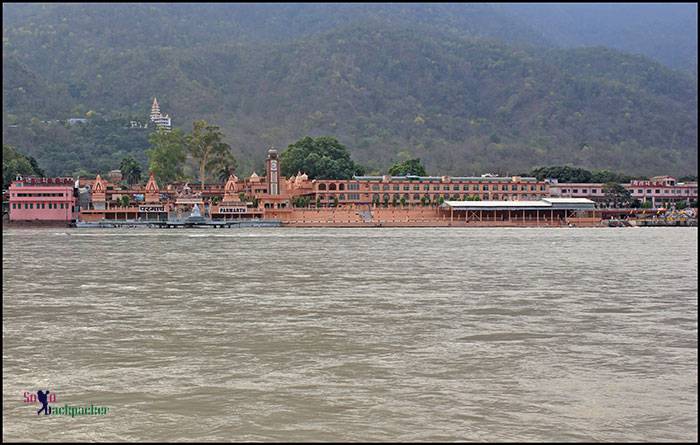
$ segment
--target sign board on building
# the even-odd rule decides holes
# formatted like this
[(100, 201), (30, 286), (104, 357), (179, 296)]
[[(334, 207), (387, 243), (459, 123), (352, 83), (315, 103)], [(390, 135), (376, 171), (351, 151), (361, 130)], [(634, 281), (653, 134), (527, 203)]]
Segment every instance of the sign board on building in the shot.
[(201, 206), (203, 205), (203, 200), (200, 198), (178, 198), (176, 199), (176, 203), (177, 205), (184, 204), (197, 204)]
[(218, 213), (223, 214), (242, 213), (246, 213), (246, 207), (238, 206), (222, 206), (218, 208)]
[(139, 208), (139, 212), (146, 213), (160, 212), (164, 212), (164, 206), (160, 205), (140, 205)]

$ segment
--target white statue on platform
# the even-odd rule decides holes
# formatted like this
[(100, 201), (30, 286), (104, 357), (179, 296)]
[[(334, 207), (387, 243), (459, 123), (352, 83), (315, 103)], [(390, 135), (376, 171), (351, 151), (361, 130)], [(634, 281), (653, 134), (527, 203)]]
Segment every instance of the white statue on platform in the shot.
[(191, 216), (196, 217), (201, 217), (201, 213), (199, 209), (197, 204), (195, 204), (192, 211)]

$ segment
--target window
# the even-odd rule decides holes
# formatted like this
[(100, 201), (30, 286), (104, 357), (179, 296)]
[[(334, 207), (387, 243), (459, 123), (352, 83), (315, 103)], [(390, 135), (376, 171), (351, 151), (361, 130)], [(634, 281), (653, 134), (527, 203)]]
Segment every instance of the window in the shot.
[(585, 194), (589, 191), (586, 189), (582, 189), (582, 193)]
[(445, 185), (444, 187), (443, 185), (443, 191), (449, 191), (450, 189), (449, 185)]
[(384, 192), (385, 191), (388, 191), (390, 188), (389, 184), (384, 184), (382, 188)]
[(393, 186), (393, 190), (396, 191), (400, 190), (400, 185), (398, 184), (396, 184)]
[(533, 185), (530, 186), (530, 191), (535, 191), (536, 189), (537, 188)]
[(413, 197), (414, 200), (420, 200), (420, 195), (418, 194), (414, 194)]
[(513, 184), (515, 185), (511, 185), (511, 191), (517, 191), (517, 185)]
[(408, 191), (410, 188), (410, 186), (408, 185), (404, 185), (403, 188), (404, 191)]
[(343, 194), (339, 194), (338, 199), (342, 201), (343, 200), (345, 200), (345, 195)]
[(33, 209), (33, 203), (30, 203), (29, 206), (30, 209)]
[(460, 189), (459, 185), (454, 185), (453, 188), (454, 191), (459, 191)]
[(660, 194), (660, 189), (655, 189), (655, 193), (658, 194)]
[(419, 185), (414, 185), (413, 188), (414, 191), (418, 191), (419, 189)]
[(64, 205), (62, 202), (60, 205), (60, 209), (64, 209)]
[(16, 207), (16, 203), (13, 203), (12, 206), (13, 210), (14, 209), (18, 208)]
[(349, 184), (348, 185), (348, 190), (359, 190), (359, 183), (351, 183)]
[(489, 189), (489, 186), (486, 184), (483, 185), (483, 190), (486, 191), (490, 190)]
[(372, 190), (374, 191), (378, 191), (379, 189), (379, 185), (377, 184), (373, 184), (372, 186)]
[(28, 203), (25, 203), (24, 206), (25, 209), (28, 209), (29, 207)]
[(429, 191), (430, 190), (430, 186), (431, 185), (428, 184), (424, 185), (424, 189), (425, 191)]

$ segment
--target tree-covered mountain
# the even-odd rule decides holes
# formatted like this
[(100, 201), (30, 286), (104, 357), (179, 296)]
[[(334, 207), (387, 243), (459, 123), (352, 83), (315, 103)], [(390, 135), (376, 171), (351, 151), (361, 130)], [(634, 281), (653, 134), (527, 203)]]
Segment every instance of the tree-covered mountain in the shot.
[(540, 34), (548, 41), (562, 48), (603, 46), (649, 57), (669, 67), (683, 70), (697, 75), (698, 32), (697, 27), (697, 3), (516, 3), (494, 5), (495, 9), (509, 14), (522, 25), (527, 25), (535, 32)]
[[(243, 10), (237, 5), (178, 5), (173, 9), (150, 5), (117, 5), (94, 5), (60, 5), (26, 5), (7, 16), (10, 6), (4, 5), (3, 138), (34, 157), (52, 174), (71, 173), (80, 166), (91, 171), (114, 169), (127, 154), (144, 163), (148, 144), (146, 131), (124, 128), (133, 115), (146, 120), (153, 95), (158, 97), (162, 110), (173, 117), (175, 125), (189, 130), (194, 120), (203, 119), (220, 127), (234, 151), (243, 174), (260, 167), (267, 146), (283, 148), (305, 136), (332, 135), (349, 148), (354, 159), (372, 172), (384, 171), (397, 161), (420, 157), (429, 173), (476, 174), (488, 171), (511, 173), (544, 165), (565, 164), (637, 174), (697, 174), (697, 83), (694, 77), (667, 68), (647, 58), (604, 48), (556, 49), (526, 27), (511, 27), (513, 19), (483, 5), (401, 5), (402, 15), (383, 4), (372, 15), (359, 5), (283, 5), (273, 14), (266, 14), (262, 4)], [(82, 116), (91, 109), (96, 116), (90, 125), (69, 127), (40, 121)], [(335, 6), (357, 14), (330, 14)]]

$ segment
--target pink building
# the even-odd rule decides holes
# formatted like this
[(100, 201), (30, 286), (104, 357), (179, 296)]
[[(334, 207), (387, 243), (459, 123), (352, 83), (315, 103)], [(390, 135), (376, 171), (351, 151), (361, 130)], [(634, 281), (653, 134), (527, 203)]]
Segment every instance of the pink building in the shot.
[(10, 221), (56, 221), (69, 222), (77, 219), (78, 212), (76, 206), (74, 178), (39, 178), (29, 177), (13, 181), (9, 188), (9, 215)]
[[(632, 197), (642, 202), (650, 202), (654, 207), (670, 205), (675, 202), (682, 201), (689, 203), (698, 199), (698, 182), (679, 182), (672, 176), (658, 176), (645, 180), (633, 180), (627, 184), (622, 184), (630, 193)], [(552, 197), (585, 198), (598, 202), (604, 200), (605, 196), (604, 188), (606, 184), (600, 183), (567, 183), (551, 182), (549, 188)]]

